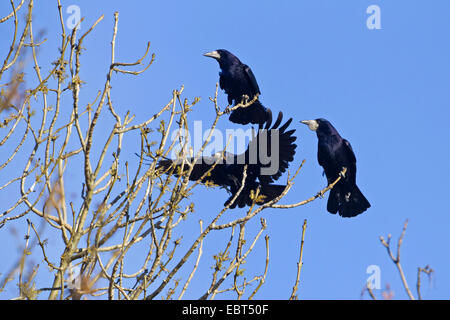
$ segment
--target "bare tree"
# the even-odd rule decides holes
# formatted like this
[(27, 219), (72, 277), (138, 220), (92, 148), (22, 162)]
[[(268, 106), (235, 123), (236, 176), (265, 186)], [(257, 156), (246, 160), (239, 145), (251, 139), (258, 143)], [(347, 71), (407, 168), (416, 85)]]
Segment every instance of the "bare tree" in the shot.
[[(171, 99), (149, 118), (139, 123), (129, 112), (121, 116), (112, 100), (111, 80), (115, 74), (138, 76), (151, 66), (155, 57), (148, 42), (142, 56), (133, 62), (123, 62), (116, 59), (116, 37), (119, 26), (119, 12), (112, 19), (110, 61), (103, 86), (86, 106), (79, 103), (86, 87), (81, 76), (81, 54), (88, 54), (83, 41), (95, 32), (95, 28), (105, 17), (100, 17), (82, 34), (77, 27), (66, 31), (60, 0), (57, 5), (61, 39), (57, 58), (48, 72), (43, 72), (38, 52), (40, 47), (46, 45), (46, 40), (34, 34), (32, 18), (34, 0), (22, 1), (17, 5), (11, 0), (11, 13), (0, 19), (0, 23), (13, 22), (10, 46), (0, 70), (0, 115), (1, 181), (0, 192), (8, 192), (8, 203), (2, 203), (0, 214), (0, 230), (13, 221), (20, 222), (26, 232), (22, 253), (15, 261), (10, 261), (11, 270), (2, 270), (0, 277), (0, 292), (15, 281), (19, 289), (18, 299), (78, 299), (98, 296), (109, 299), (182, 299), (196, 273), (202, 256), (203, 243), (215, 232), (226, 229), (230, 238), (214, 257), (214, 267), (211, 275), (199, 275), (207, 285), (200, 299), (211, 299), (224, 292), (235, 292), (237, 298), (253, 298), (263, 284), (269, 267), (269, 236), (262, 237), (268, 222), (261, 218), (259, 232), (250, 237), (245, 226), (267, 208), (290, 208), (306, 204), (327, 192), (339, 179), (310, 199), (291, 205), (276, 204), (291, 188), (303, 164), (287, 180), (286, 188), (281, 197), (257, 207), (258, 190), (253, 196), (254, 202), (242, 215), (226, 223), (221, 220), (244, 186), (227, 206), (219, 208), (208, 222), (198, 221), (197, 235), (191, 243), (175, 235), (196, 209), (190, 198), (201, 182), (189, 183), (188, 177), (194, 166), (184, 159), (193, 151), (186, 147), (188, 142), (181, 132), (189, 130), (189, 114), (200, 98), (187, 99), (183, 95), (183, 87), (172, 92)], [(214, 97), (210, 98), (213, 116), (210, 134), (194, 157), (201, 157), (220, 118), (234, 108), (244, 108), (253, 102), (245, 101), (235, 107), (218, 105), (217, 84)], [(266, 252), (261, 270), (243, 270), (242, 266), (260, 239), (265, 239)], [(166, 174), (157, 169), (157, 162), (171, 153), (177, 143), (183, 147), (177, 154), (182, 164), (181, 174), (175, 176), (174, 167)], [(130, 166), (122, 150), (125, 143), (138, 140), (138, 157), (132, 156), (137, 165)], [(305, 222), (302, 232), (298, 272), (291, 298), (296, 298), (302, 263)], [(50, 235), (59, 239), (58, 255), (49, 254), (46, 239)], [(38, 273), (48, 273), (52, 278), (46, 287), (35, 287)], [(131, 253), (138, 244), (146, 244), (140, 248), (140, 264), (131, 263)], [(41, 267), (29, 259), (30, 253), (37, 251), (46, 268)], [(81, 175), (80, 186), (68, 181), (70, 174)], [(72, 200), (69, 193), (75, 190), (81, 194), (81, 200)], [(177, 278), (182, 267), (189, 268), (185, 279)], [(98, 137), (101, 128), (109, 128), (104, 141)], [(22, 170), (7, 170), (13, 165), (23, 164)], [(19, 10), (27, 12), (25, 22), (19, 18)], [(25, 70), (34, 81), (23, 81)], [(175, 139), (169, 139), (173, 129), (179, 129)]]
[[(406, 278), (405, 273), (402, 266), (400, 257), (401, 255), (401, 249), (408, 224), (408, 220), (406, 220), (403, 226), (402, 231), (397, 243), (397, 249), (395, 255), (391, 246), (391, 239), (392, 237), (390, 233), (385, 240), (384, 236), (380, 236), (380, 242), (386, 249), (389, 257), (396, 267), (404, 289), (407, 295), (410, 300), (416, 300), (416, 298), (413, 294)], [(417, 299), (422, 300), (421, 287), (421, 277), (422, 273), (427, 275), (430, 280), (434, 272), (434, 270), (427, 264), (424, 268), (420, 267), (417, 268), (417, 276), (416, 285)], [(372, 299), (375, 300), (377, 299), (373, 291), (373, 288), (367, 283), (363, 290), (361, 295), (362, 297), (366, 291)], [(393, 294), (390, 290), (390, 286), (388, 286), (386, 291), (381, 293), (384, 299), (393, 299)]]

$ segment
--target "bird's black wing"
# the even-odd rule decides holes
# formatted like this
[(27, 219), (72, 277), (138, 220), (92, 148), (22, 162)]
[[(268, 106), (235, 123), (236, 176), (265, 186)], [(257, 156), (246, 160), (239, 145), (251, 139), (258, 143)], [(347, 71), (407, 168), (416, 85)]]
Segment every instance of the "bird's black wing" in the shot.
[[(289, 162), (293, 161), (297, 145), (295, 144), (296, 138), (294, 135), (296, 129), (286, 130), (292, 121), (292, 117), (280, 127), (282, 120), (282, 113), (280, 112), (273, 126), (271, 126), (271, 116), (268, 120), (264, 129), (260, 129), (257, 136), (250, 142), (245, 154), (246, 158), (249, 162), (249, 171), (257, 176), (259, 180), (262, 184), (266, 184), (271, 183), (278, 179), (288, 168)], [(256, 164), (253, 160), (256, 159)]]
[(356, 165), (356, 158), (353, 150), (350, 143), (345, 139), (343, 139), (343, 143), (347, 153), (348, 159), (351, 163), (355, 163)]
[[(224, 180), (223, 178), (226, 173), (226, 168), (224, 163), (219, 161), (220, 162), (215, 163), (215, 158), (211, 157), (201, 157), (197, 159), (189, 176), (189, 180), (196, 181), (202, 178), (201, 183), (211, 183), (215, 185), (224, 185)], [(178, 177), (181, 173), (182, 168), (184, 173), (188, 172), (190, 168), (189, 164), (191, 164), (194, 160), (194, 158), (188, 158), (183, 167), (181, 160), (176, 164), (174, 160), (168, 159), (159, 160), (157, 168), (166, 172), (170, 171), (171, 167), (175, 166), (173, 174)]]
[(348, 162), (347, 166), (346, 181), (350, 182), (352, 184), (356, 184), (356, 158), (353, 150), (350, 143), (347, 140), (343, 139), (343, 144), (346, 155), (347, 161)]
[[(248, 80), (252, 90), (253, 91), (252, 94), (257, 95), (255, 94), (260, 94), (260, 90), (255, 77), (250, 67), (244, 64), (243, 67), (245, 74)], [(253, 97), (251, 96), (248, 98), (252, 99)]]

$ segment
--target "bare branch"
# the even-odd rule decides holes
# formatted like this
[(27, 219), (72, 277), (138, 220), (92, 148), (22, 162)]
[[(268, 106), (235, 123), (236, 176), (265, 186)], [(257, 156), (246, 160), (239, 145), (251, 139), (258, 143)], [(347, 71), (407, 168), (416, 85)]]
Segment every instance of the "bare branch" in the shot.
[(388, 239), (386, 241), (381, 235), (380, 240), (382, 244), (387, 250), (389, 256), (397, 268), (401, 279), (405, 290), (410, 300), (415, 300), (415, 299), (410, 290), (404, 273), (400, 262), (400, 250), (406, 230), (408, 224), (408, 220), (406, 220), (404, 224), (402, 232), (400, 237), (399, 238), (397, 246), (397, 256), (395, 257), (391, 249), (390, 242), (391, 237), (392, 236), (388, 235)]
[(295, 300), (299, 299), (296, 293), (297, 293), (300, 276), (303, 264), (303, 250), (305, 233), (307, 225), (307, 221), (305, 218), (302, 228), (300, 251), (299, 260), (297, 264), (297, 274), (295, 283), (290, 298), (290, 300), (296, 299)]

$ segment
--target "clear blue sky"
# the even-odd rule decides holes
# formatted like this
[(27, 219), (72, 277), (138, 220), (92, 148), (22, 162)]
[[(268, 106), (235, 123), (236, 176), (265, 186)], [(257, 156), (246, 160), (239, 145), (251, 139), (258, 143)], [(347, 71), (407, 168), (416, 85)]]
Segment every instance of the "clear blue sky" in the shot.
[[(275, 112), (282, 110), (286, 117), (294, 117), (293, 126), (297, 127), (298, 147), (292, 171), (303, 159), (307, 161), (290, 192), (280, 203), (293, 203), (310, 197), (327, 185), (316, 159), (317, 136), (297, 121), (322, 117), (331, 121), (344, 138), (351, 142), (358, 161), (357, 183), (372, 205), (368, 211), (354, 219), (344, 219), (326, 212), (326, 199), (319, 199), (310, 204), (291, 210), (266, 210), (260, 215), (269, 221), (266, 232), (270, 237), (270, 264), (266, 283), (255, 297), (261, 299), (284, 299), (289, 297), (295, 280), (301, 228), (304, 219), (308, 220), (304, 251), (304, 265), (298, 294), (301, 299), (358, 299), (367, 277), (366, 267), (377, 264), (381, 270), (381, 285), (390, 284), (396, 298), (407, 298), (395, 268), (378, 238), (391, 233), (395, 244), (406, 218), (410, 221), (402, 249), (403, 267), (411, 287), (415, 289), (417, 268), (428, 264), (436, 271), (431, 286), (423, 280), (423, 297), (429, 299), (450, 299), (450, 258), (448, 254), (450, 214), (447, 202), (449, 174), (446, 168), (450, 154), (449, 142), (450, 98), (450, 2), (446, 0), (422, 1), (336, 0), (270, 1), (63, 1), (64, 10), (71, 4), (78, 5), (85, 20), (80, 28), (85, 31), (103, 13), (105, 18), (85, 41), (86, 50), (82, 57), (82, 79), (87, 82), (81, 104), (92, 101), (103, 83), (109, 61), (114, 11), (119, 11), (119, 31), (117, 37), (117, 61), (132, 61), (144, 52), (147, 41), (151, 41), (151, 50), (157, 55), (154, 64), (141, 77), (117, 76), (112, 80), (113, 98), (121, 115), (130, 110), (139, 119), (146, 119), (168, 102), (173, 90), (185, 85), (184, 96), (192, 100), (196, 95), (202, 98), (189, 120), (203, 120), (205, 128), (213, 120), (214, 111), (208, 99), (214, 92), (219, 70), (216, 62), (201, 55), (205, 52), (225, 47), (253, 69), (262, 93), (261, 102)], [(43, 69), (48, 71), (57, 55), (56, 48), (60, 45), (58, 16), (54, 0), (35, 3), (34, 30), (45, 29), (48, 42), (39, 54)], [(192, 199), (197, 202), (195, 215), (185, 229), (186, 234), (198, 234), (198, 220), (209, 221), (229, 196), (224, 190), (199, 187)], [(206, 239), (202, 263), (185, 298), (197, 298), (206, 290), (211, 278), (212, 256), (228, 237), (228, 232), (216, 238)], [(262, 239), (244, 267), (254, 274), (263, 273), (265, 247)], [(381, 30), (370, 30), (366, 27), (367, 7), (374, 4), (381, 8)], [(133, 161), (140, 142), (136, 139), (135, 145), (131, 144), (124, 150), (126, 160)], [(255, 234), (259, 226), (259, 218), (248, 225), (249, 235)], [(8, 228), (0, 231), (1, 243), (12, 237)], [(0, 27), (0, 39), (10, 39), (9, 28)], [(223, 119), (217, 127), (221, 129), (238, 127)], [(4, 0), (0, 7), (0, 17), (11, 10)], [(0, 256), (17, 252), (1, 247)], [(0, 257), (0, 271), (5, 271), (6, 259)], [(244, 215), (244, 210), (236, 209), (227, 214)], [(220, 91), (219, 98), (224, 106), (227, 97)], [(8, 48), (4, 43), (0, 50), (2, 58)], [(0, 193), (2, 201), (12, 196)], [(378, 297), (382, 290), (374, 290)]]

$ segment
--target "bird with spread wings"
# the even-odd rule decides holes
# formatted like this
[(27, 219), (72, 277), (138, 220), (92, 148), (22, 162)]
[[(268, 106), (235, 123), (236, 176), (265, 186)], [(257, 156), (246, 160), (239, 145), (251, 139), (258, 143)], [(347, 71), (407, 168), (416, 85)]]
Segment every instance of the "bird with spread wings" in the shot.
[[(293, 142), (297, 141), (294, 135), (295, 129), (288, 130), (292, 117), (281, 126), (283, 116), (281, 112), (272, 126), (272, 118), (270, 109), (268, 109), (268, 118), (264, 125), (260, 125), (257, 135), (253, 137), (244, 153), (236, 154), (225, 152), (220, 152), (213, 156), (203, 156), (196, 159), (192, 157), (181, 160), (161, 159), (156, 169), (172, 172), (176, 176), (183, 174), (189, 174), (188, 178), (192, 181), (199, 181), (204, 184), (224, 187), (231, 194), (224, 205), (233, 208), (238, 207), (251, 206), (254, 200), (260, 206), (280, 196), (285, 189), (287, 185), (274, 184), (288, 168), (290, 162), (293, 161), (297, 145)], [(259, 188), (259, 194), (257, 198), (253, 197)], [(237, 194), (236, 200), (232, 201)]]

